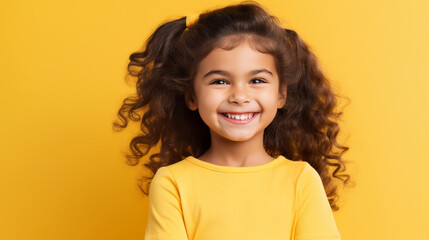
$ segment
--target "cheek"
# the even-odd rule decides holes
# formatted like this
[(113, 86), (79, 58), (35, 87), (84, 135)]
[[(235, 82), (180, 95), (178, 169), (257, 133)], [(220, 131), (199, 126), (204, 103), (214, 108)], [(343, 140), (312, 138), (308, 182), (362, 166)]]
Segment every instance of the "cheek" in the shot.
[(220, 104), (222, 98), (221, 94), (211, 91), (200, 91), (197, 97), (197, 100), (198, 110), (201, 117), (204, 121), (208, 120), (212, 118), (217, 114), (217, 110)]
[(206, 89), (201, 89), (197, 96), (197, 101), (200, 106), (201, 104), (201, 107), (209, 108), (213, 108), (222, 101), (223, 96), (221, 92), (221, 91), (208, 90)]
[(279, 95), (277, 91), (273, 90), (272, 91), (268, 91), (264, 92), (264, 93), (261, 98), (263, 101), (266, 108), (276, 108), (278, 103), (279, 97)]
[(264, 111), (267, 118), (274, 118), (276, 114), (278, 109), (279, 97), (278, 93), (275, 91), (267, 91), (260, 97), (260, 101)]

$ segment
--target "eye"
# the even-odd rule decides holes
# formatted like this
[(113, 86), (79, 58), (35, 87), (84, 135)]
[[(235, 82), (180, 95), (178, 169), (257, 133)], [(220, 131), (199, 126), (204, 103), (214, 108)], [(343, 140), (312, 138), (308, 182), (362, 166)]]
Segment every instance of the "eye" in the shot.
[(225, 80), (221, 79), (216, 79), (210, 82), (211, 85), (215, 84), (213, 85), (220, 85), (227, 84), (229, 83)]
[(265, 83), (267, 82), (263, 79), (259, 78), (255, 78), (251, 80), (250, 83), (254, 84)]

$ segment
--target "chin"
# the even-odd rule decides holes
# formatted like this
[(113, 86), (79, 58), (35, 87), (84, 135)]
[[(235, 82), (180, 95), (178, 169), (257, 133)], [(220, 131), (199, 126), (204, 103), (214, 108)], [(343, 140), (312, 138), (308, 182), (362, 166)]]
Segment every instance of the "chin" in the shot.
[(247, 135), (245, 136), (241, 135), (237, 135), (233, 136), (229, 135), (231, 136), (224, 136), (224, 138), (230, 141), (237, 142), (243, 142), (251, 140), (254, 136)]
[(249, 138), (228, 138), (229, 141), (236, 142), (244, 142), (249, 140)]

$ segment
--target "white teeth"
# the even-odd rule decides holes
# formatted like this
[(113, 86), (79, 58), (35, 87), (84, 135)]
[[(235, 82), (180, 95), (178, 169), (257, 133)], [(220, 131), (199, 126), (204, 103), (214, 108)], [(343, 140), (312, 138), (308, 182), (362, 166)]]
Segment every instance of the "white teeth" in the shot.
[(226, 116), (231, 119), (240, 120), (246, 120), (252, 118), (254, 114), (253, 113), (247, 114), (242, 114), (240, 115), (236, 114), (232, 114), (226, 113)]

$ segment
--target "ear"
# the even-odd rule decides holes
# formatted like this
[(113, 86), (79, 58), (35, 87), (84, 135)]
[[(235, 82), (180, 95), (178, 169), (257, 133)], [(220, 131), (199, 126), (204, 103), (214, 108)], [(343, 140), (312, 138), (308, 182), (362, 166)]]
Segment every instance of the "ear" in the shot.
[(186, 104), (190, 110), (194, 111), (198, 109), (198, 108), (195, 98), (194, 94), (190, 92), (187, 92), (185, 95), (185, 100)]
[(287, 97), (287, 88), (286, 84), (283, 86), (282, 86), (279, 92), (278, 105), (278, 109), (283, 108), (284, 104), (285, 105)]

